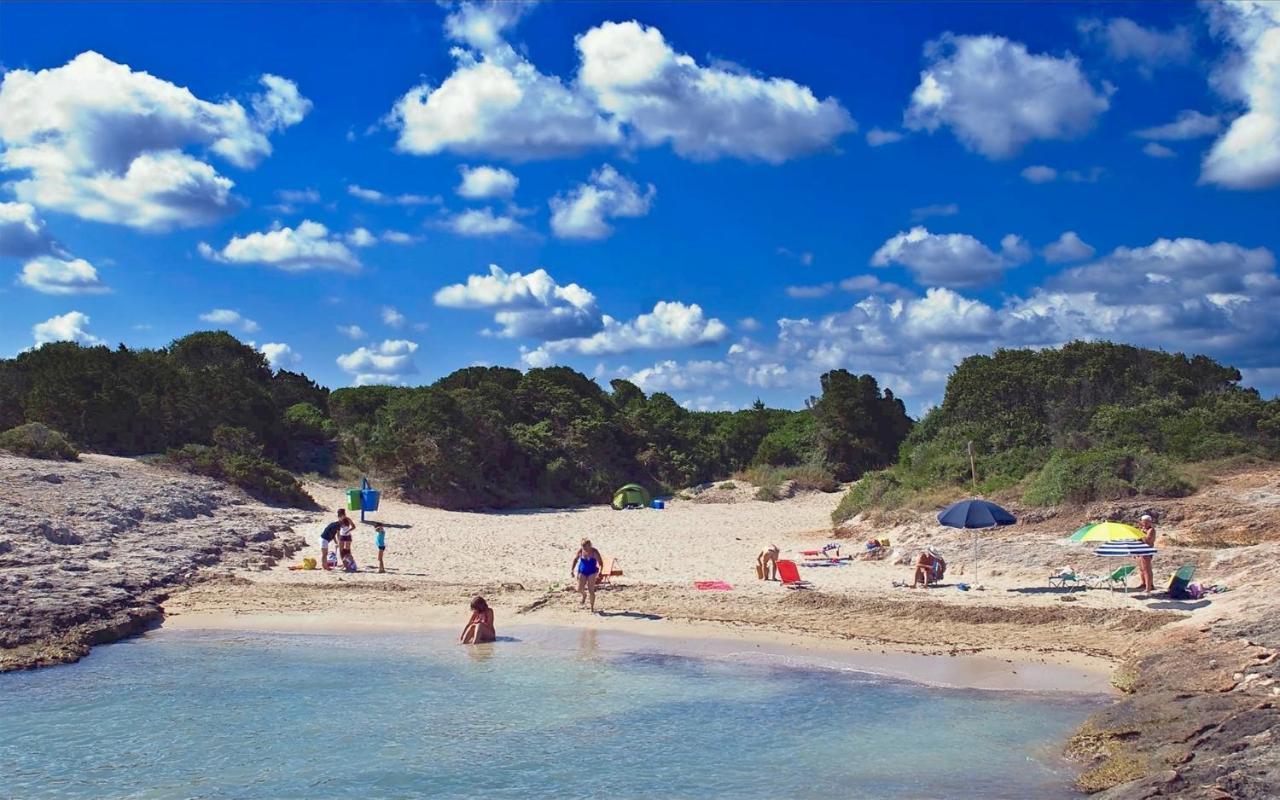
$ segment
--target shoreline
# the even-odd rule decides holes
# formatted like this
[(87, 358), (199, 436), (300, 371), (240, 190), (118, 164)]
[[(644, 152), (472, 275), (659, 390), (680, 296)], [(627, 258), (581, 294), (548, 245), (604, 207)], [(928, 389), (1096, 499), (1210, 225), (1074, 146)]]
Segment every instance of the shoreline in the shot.
[[(796, 658), (801, 666), (844, 669), (940, 688), (1117, 696), (1110, 681), (1115, 662), (1079, 653), (1064, 652), (1037, 659), (1024, 651), (996, 647), (976, 653), (946, 654), (916, 651), (887, 644), (878, 645), (706, 621), (638, 618), (634, 616), (553, 612), (526, 619), (516, 618), (500, 625), (500, 636), (518, 635), (521, 631), (572, 633), (606, 637), (616, 647), (626, 646), (700, 658), (760, 657), (782, 661)], [(155, 631), (248, 631), (269, 633), (354, 636), (442, 632), (458, 628), (459, 609), (452, 606), (426, 606), (408, 618), (393, 606), (363, 610), (292, 613), (192, 610), (169, 614)]]

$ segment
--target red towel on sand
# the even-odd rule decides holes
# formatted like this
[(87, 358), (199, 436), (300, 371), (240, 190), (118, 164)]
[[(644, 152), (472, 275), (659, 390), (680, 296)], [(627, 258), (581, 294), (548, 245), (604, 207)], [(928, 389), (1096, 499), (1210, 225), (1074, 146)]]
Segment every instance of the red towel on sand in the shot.
[(695, 588), (699, 590), (713, 590), (724, 591), (731, 590), (732, 586), (726, 582), (722, 581), (694, 581)]

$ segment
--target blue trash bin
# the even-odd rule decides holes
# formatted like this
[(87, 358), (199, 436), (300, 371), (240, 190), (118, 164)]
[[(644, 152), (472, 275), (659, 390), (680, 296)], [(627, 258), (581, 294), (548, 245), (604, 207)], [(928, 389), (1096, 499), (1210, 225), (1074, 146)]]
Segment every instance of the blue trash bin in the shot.
[(652, 501), (651, 506), (654, 509), (661, 510), (665, 508), (665, 504), (663, 500), (656, 500), (656, 499)]
[(380, 491), (372, 489), (365, 489), (361, 491), (362, 503), (362, 511), (374, 511), (378, 510), (380, 498)]

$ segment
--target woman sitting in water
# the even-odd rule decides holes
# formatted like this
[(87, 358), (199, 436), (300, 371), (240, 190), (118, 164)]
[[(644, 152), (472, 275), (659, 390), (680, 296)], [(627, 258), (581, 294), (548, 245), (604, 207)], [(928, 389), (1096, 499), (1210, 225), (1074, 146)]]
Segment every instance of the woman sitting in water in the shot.
[(580, 605), (586, 603), (589, 595), (591, 613), (596, 612), (594, 607), (596, 587), (599, 579), (603, 558), (599, 551), (594, 547), (589, 539), (583, 539), (571, 565), (571, 577), (577, 577), (577, 589), (581, 597)]
[(496, 638), (494, 626), (494, 613), (482, 596), (476, 596), (470, 604), (472, 614), (460, 637), (460, 643), (467, 644), (494, 642)]

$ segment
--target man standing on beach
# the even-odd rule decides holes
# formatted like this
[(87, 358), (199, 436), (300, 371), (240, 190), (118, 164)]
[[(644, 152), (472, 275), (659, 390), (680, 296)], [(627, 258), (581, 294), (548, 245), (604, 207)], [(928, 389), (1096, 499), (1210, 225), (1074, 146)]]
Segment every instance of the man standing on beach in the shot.
[[(1140, 577), (1143, 584), (1142, 590), (1149, 593), (1155, 591), (1155, 586), (1153, 574), (1153, 555), (1138, 556)], [(1144, 532), (1143, 542), (1149, 546), (1154, 547), (1156, 539), (1156, 531), (1153, 518), (1150, 514), (1143, 514), (1140, 519), (1139, 528)]]

